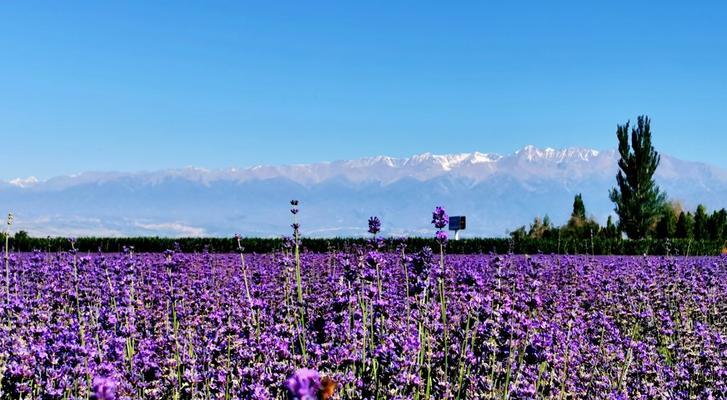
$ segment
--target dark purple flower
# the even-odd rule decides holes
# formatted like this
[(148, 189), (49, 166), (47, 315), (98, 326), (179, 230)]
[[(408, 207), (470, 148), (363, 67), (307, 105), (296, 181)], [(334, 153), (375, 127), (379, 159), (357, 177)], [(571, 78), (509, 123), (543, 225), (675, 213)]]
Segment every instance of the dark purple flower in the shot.
[(435, 236), (437, 241), (441, 243), (446, 243), (448, 239), (448, 235), (446, 231), (440, 230), (438, 231), (437, 231)]
[(368, 232), (374, 235), (375, 235), (380, 232), (381, 224), (381, 223), (378, 217), (374, 216), (373, 216), (369, 218), (368, 223), (369, 229), (368, 227)]
[(379, 252), (375, 251), (370, 251), (366, 256), (366, 262), (369, 266), (374, 267), (377, 265), (381, 265), (382, 264), (384, 259), (382, 255)]
[(527, 364), (532, 365), (537, 364), (542, 362), (546, 360), (544, 350), (541, 346), (535, 345), (530, 344), (526, 346), (524, 360)]

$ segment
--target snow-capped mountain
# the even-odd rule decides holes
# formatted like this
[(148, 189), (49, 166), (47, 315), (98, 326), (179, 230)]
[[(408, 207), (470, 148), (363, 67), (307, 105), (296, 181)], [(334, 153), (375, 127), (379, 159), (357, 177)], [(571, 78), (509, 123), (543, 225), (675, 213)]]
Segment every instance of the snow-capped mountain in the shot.
[[(274, 236), (288, 233), (290, 221), (287, 202), (294, 197), (301, 201), (301, 224), (304, 233), (313, 236), (358, 235), (365, 233), (367, 217), (375, 214), (382, 218), (385, 235), (431, 234), (430, 213), (435, 205), (444, 205), (451, 215), (468, 215), (468, 235), (502, 236), (510, 229), (529, 222), (537, 215), (548, 214), (557, 224), (567, 219), (574, 193), (582, 193), (589, 213), (603, 221), (612, 210), (607, 191), (615, 182), (617, 155), (614, 150), (598, 151), (584, 148), (546, 149), (527, 146), (509, 155), (477, 152), (445, 155), (421, 154), (407, 158), (377, 157), (299, 165), (259, 166), (213, 170), (192, 167), (148, 172), (87, 172), (40, 181), (33, 177), (0, 182), (0, 206), (16, 212), (16, 229), (28, 230), (32, 235), (155, 235), (176, 236), (229, 235), (236, 232), (251, 235)], [(711, 208), (727, 207), (727, 171), (702, 163), (684, 161), (663, 155), (656, 180), (673, 200), (681, 200), (688, 208), (702, 202)]]

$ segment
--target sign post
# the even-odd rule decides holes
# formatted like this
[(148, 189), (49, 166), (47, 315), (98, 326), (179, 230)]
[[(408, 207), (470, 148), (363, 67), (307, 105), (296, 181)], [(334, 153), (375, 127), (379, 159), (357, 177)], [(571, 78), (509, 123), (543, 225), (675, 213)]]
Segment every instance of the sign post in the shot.
[(449, 221), (449, 230), (455, 231), (455, 235), (454, 239), (459, 241), (459, 231), (466, 228), (466, 216), (450, 216)]

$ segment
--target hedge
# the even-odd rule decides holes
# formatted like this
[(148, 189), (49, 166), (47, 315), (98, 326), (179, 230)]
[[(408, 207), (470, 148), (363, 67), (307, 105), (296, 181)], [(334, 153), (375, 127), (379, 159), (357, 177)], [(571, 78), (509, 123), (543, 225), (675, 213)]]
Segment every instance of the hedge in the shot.
[[(583, 254), (606, 255), (717, 255), (725, 251), (727, 243), (722, 241), (697, 241), (686, 239), (658, 240), (654, 239), (632, 240), (596, 238), (592, 241), (588, 239), (523, 239), (517, 240), (506, 238), (470, 238), (447, 242), (447, 252), (463, 254), (511, 253), (526, 254)], [(76, 248), (82, 252), (121, 252), (124, 247), (133, 247), (135, 252), (157, 252), (177, 248), (185, 252), (200, 252), (205, 251), (221, 253), (237, 251), (237, 241), (233, 238), (173, 238), (151, 237), (81, 237), (76, 240)], [(70, 249), (70, 241), (65, 238), (40, 238), (23, 236), (17, 238), (11, 237), (9, 242), (13, 251), (64, 251)], [(366, 243), (367, 238), (302, 238), (303, 250), (314, 252), (326, 252), (332, 250), (343, 250)], [(240, 239), (245, 252), (256, 253), (267, 253), (279, 250), (284, 242), (279, 238), (257, 238), (247, 237)], [(415, 251), (424, 246), (435, 248), (439, 245), (431, 238), (412, 237), (403, 239), (384, 239), (384, 247), (392, 252), (402, 243), (406, 244), (408, 251)]]

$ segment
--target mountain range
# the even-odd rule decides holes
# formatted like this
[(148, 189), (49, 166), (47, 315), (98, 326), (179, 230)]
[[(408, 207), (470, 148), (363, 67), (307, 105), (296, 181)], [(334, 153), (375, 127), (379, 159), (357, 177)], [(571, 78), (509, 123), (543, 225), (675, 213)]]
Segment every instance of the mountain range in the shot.
[[(582, 193), (589, 214), (602, 223), (614, 211), (607, 192), (615, 183), (618, 155), (615, 150), (599, 151), (585, 148), (545, 149), (526, 146), (510, 155), (478, 152), (442, 155), (426, 153), (404, 158), (380, 156), (350, 160), (292, 165), (269, 165), (211, 170), (193, 167), (143, 172), (88, 172), (42, 180), (31, 177), (0, 181), (0, 209), (12, 210), (15, 215), (14, 230), (24, 230), (35, 236), (76, 236), (89, 235), (230, 236), (235, 233), (265, 237), (289, 234), (292, 216), (288, 211), (290, 199), (300, 200), (300, 220), (302, 234), (315, 237), (365, 235), (368, 216), (377, 215), (382, 221), (384, 235), (432, 235), (431, 212), (437, 204), (444, 206), (451, 215), (467, 215), (468, 226), (462, 236), (505, 236), (508, 231), (531, 222), (535, 216), (549, 215), (558, 225), (567, 220), (575, 193)], [(727, 171), (711, 165), (662, 155), (655, 180), (672, 199), (691, 209), (701, 202), (711, 209), (727, 207)]]

